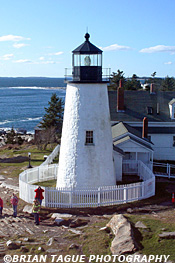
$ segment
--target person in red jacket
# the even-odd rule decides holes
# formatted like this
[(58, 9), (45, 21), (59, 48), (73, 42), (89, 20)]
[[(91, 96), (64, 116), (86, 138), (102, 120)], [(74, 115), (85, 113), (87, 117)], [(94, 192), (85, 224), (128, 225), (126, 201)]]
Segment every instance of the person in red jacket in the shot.
[(2, 215), (3, 205), (3, 201), (1, 197), (0, 198), (0, 215)]
[(44, 190), (39, 186), (38, 188), (34, 190), (36, 193), (35, 195), (35, 199), (38, 199), (40, 203), (40, 207), (43, 199), (44, 199), (43, 194)]

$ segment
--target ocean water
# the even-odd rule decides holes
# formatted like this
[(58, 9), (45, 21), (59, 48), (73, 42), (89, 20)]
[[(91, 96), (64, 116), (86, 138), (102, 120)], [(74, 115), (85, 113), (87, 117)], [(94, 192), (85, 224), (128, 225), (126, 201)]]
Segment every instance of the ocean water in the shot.
[(65, 89), (57, 88), (32, 87), (9, 87), (1, 88), (0, 86), (0, 129), (8, 130), (13, 127), (14, 129), (21, 128), (27, 130), (28, 133), (34, 133), (34, 129), (38, 123), (42, 120), (42, 118), (45, 113), (44, 107), (48, 107), (48, 103), (53, 93), (55, 93), (64, 100), (66, 91)]

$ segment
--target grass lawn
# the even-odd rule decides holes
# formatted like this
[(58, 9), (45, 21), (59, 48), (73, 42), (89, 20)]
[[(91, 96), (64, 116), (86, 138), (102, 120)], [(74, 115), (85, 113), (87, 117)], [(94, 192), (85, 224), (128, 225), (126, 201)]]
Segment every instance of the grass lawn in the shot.
[(35, 183), (34, 185), (39, 185), (45, 187), (56, 187), (56, 180), (50, 180), (48, 181)]
[[(51, 146), (49, 145), (46, 150), (38, 150), (37, 146), (35, 145), (31, 145), (25, 144), (20, 146), (16, 145), (11, 146), (11, 145), (1, 148), (0, 153), (0, 157), (2, 160), (21, 156), (24, 157), (28, 157), (28, 154), (30, 151), (31, 155), (31, 163), (32, 167), (34, 167), (38, 166), (44, 162), (44, 155), (50, 155), (56, 145)], [(0, 162), (0, 173), (3, 175), (7, 175), (12, 178), (17, 177), (18, 177), (21, 172), (26, 169), (29, 163), (28, 161), (19, 162), (12, 160), (6, 160), (9, 162)], [(54, 163), (58, 163), (58, 158), (54, 159)]]
[(155, 218), (154, 219), (152, 215), (127, 215), (128, 219), (135, 224), (138, 220), (139, 221), (143, 222), (148, 228), (149, 229), (139, 229), (140, 233), (141, 231), (142, 239), (140, 242), (144, 248), (139, 252), (145, 255), (170, 255), (169, 259), (175, 261), (175, 239), (163, 239), (159, 238), (159, 234), (160, 234), (165, 231), (166, 232), (170, 232), (175, 231), (175, 222), (172, 220), (173, 216), (168, 220), (168, 216), (167, 215), (166, 219), (159, 218)]

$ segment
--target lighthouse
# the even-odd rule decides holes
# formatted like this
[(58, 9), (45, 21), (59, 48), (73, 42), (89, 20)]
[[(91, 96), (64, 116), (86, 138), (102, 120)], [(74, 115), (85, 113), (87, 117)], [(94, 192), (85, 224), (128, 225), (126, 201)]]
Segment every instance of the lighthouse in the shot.
[(64, 187), (69, 187), (79, 189), (115, 185), (116, 183), (113, 159), (113, 147), (108, 98), (107, 85), (107, 81), (103, 81), (102, 74), (102, 51), (89, 41), (90, 35), (86, 32), (84, 43), (72, 51), (72, 80), (68, 81), (67, 85), (63, 123), (59, 161), (59, 165), (57, 177), (57, 188)]

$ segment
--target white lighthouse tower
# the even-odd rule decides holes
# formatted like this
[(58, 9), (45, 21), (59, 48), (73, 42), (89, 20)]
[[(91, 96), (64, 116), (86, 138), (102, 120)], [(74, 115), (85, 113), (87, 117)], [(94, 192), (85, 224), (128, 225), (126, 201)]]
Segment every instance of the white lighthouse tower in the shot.
[(90, 35), (86, 33), (85, 38), (85, 42), (73, 51), (73, 75), (72, 81), (69, 81), (67, 85), (65, 105), (63, 125), (61, 142), (57, 180), (57, 188), (62, 187), (72, 187), (77, 189), (89, 187), (95, 187), (115, 185), (116, 183), (113, 160), (113, 147), (110, 120), (107, 87), (107, 82), (102, 80), (102, 51), (91, 43), (89, 40)]

